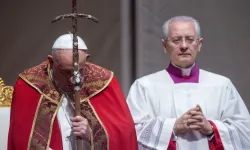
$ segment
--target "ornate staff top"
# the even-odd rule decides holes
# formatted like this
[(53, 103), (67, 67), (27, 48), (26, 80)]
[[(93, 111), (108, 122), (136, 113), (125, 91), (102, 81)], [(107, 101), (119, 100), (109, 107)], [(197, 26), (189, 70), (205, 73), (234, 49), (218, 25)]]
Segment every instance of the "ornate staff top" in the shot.
[[(97, 23), (98, 23), (98, 19), (90, 15), (86, 14), (77, 13), (76, 0), (72, 0), (72, 13), (62, 15), (55, 17), (52, 21), (52, 23), (57, 22), (55, 21), (61, 20), (65, 18), (71, 18), (72, 20), (73, 32), (73, 69), (74, 67), (73, 77), (74, 91), (75, 91), (74, 95), (75, 107), (75, 115), (80, 116), (80, 88), (81, 76), (79, 72), (79, 67), (78, 60), (79, 62), (78, 45), (78, 39), (76, 35), (77, 29), (77, 18), (84, 18), (89, 19)], [(80, 150), (82, 149), (82, 142), (78, 137), (77, 139), (77, 149)]]
[(75, 86), (74, 90), (77, 91), (81, 90), (80, 89), (80, 78), (78, 62), (79, 58), (78, 49), (78, 40), (76, 35), (77, 29), (77, 18), (84, 18), (89, 19), (97, 23), (98, 23), (98, 19), (95, 17), (88, 14), (77, 13), (77, 11), (76, 0), (72, 0), (72, 13), (68, 14), (60, 15), (56, 17), (52, 20), (52, 23), (57, 22), (55, 21), (61, 20), (65, 18), (70, 18), (72, 19), (73, 35), (73, 58), (74, 76), (74, 81), (73, 83)]

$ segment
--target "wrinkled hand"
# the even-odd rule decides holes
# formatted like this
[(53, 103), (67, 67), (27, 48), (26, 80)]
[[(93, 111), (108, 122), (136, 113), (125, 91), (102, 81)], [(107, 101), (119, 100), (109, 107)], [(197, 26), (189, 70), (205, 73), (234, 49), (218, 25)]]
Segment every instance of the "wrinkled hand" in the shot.
[(200, 106), (198, 104), (193, 111), (192, 109), (190, 112), (191, 117), (187, 119), (187, 124), (191, 130), (193, 130), (200, 131), (202, 134), (209, 135), (213, 133), (213, 129), (211, 124), (207, 120), (204, 115)]
[(187, 112), (183, 114), (180, 118), (177, 119), (174, 125), (174, 128), (173, 129), (176, 136), (181, 135), (189, 131), (190, 129), (188, 125), (188, 119), (192, 118), (191, 117), (191, 116), (190, 112), (195, 110), (197, 108), (194, 108), (187, 111)]
[(90, 141), (90, 130), (88, 126), (88, 120), (86, 119), (81, 116), (74, 116), (76, 117), (71, 117), (70, 119), (72, 122), (72, 128), (74, 136), (77, 136), (85, 140)]

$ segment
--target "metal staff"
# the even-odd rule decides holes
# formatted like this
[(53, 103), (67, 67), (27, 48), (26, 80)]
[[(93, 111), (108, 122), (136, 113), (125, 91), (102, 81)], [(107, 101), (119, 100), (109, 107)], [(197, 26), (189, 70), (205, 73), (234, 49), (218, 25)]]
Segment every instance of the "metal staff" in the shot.
[[(77, 29), (77, 18), (84, 18), (89, 19), (97, 23), (98, 23), (98, 19), (90, 15), (86, 14), (77, 13), (77, 11), (76, 0), (72, 0), (72, 13), (58, 16), (52, 20), (52, 23), (57, 22), (55, 21), (61, 20), (65, 18), (71, 18), (72, 20), (73, 32), (73, 66), (74, 70), (73, 75), (74, 93), (75, 110), (75, 114), (76, 116), (80, 116), (81, 115), (80, 108), (80, 89), (81, 89), (80, 85), (81, 79), (80, 80), (79, 66), (78, 61), (79, 63), (78, 45), (78, 40), (76, 35)], [(82, 142), (78, 136), (77, 139), (77, 150), (82, 150)]]

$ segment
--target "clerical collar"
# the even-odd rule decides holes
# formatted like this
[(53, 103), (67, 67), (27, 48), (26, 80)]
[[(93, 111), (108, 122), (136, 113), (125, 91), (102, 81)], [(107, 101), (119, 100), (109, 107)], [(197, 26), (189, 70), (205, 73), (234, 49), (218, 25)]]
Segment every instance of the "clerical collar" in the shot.
[(190, 82), (198, 83), (199, 77), (199, 70), (198, 66), (194, 63), (191, 67), (184, 69), (185, 68), (181, 68), (171, 63), (170, 63), (167, 69), (166, 70), (169, 74), (175, 83)]
[(188, 68), (182, 68), (172, 63), (170, 64), (172, 65), (180, 70), (181, 70), (181, 76), (190, 76), (190, 74), (192, 70), (192, 69), (195, 65), (195, 63), (191, 66)]

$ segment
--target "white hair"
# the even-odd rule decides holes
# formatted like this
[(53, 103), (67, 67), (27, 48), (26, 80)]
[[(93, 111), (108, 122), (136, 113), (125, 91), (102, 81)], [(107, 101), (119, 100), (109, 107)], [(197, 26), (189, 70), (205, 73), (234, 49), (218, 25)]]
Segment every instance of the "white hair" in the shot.
[(188, 16), (176, 16), (172, 18), (171, 18), (164, 23), (163, 25), (163, 29), (164, 39), (167, 39), (168, 38), (169, 26), (170, 23), (176, 21), (189, 21), (193, 22), (195, 26), (196, 34), (197, 38), (200, 38), (201, 36), (200, 26), (197, 20), (192, 17)]

